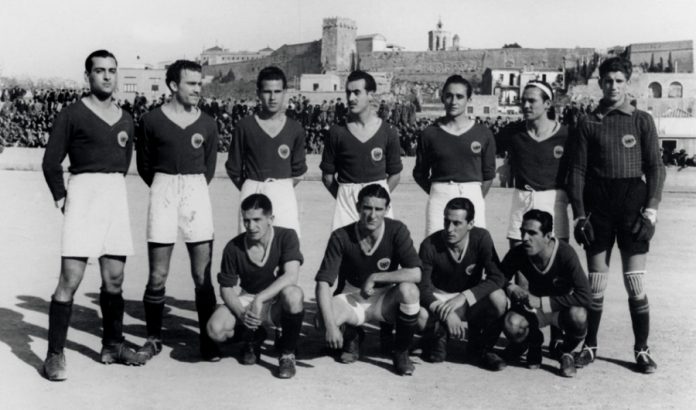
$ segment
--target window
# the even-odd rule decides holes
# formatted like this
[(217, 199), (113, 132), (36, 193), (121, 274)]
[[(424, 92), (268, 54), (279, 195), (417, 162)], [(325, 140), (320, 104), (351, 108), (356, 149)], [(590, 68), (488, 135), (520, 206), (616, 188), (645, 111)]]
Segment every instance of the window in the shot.
[(474, 107), (470, 106), (467, 106), (467, 114), (473, 114), (474, 112)]
[(318, 91), (319, 89), (319, 83), (313, 83), (313, 91)]
[(136, 88), (136, 84), (128, 84), (128, 83), (124, 85), (124, 91), (127, 92), (133, 92), (133, 93), (137, 91)]
[(490, 114), (490, 107), (486, 106), (484, 106), (483, 109), (483, 113), (486, 114)]
[(652, 98), (662, 98), (662, 88), (660, 84), (656, 82), (652, 82), (648, 87), (650, 92), (649, 96)]
[(515, 85), (514, 83), (515, 79), (515, 75), (514, 73), (510, 73), (509, 81), (509, 85), (511, 86)]
[(682, 98), (683, 87), (682, 86), (679, 82), (672, 82), (669, 87), (668, 99), (669, 98)]
[(547, 78), (547, 75), (546, 74), (542, 74), (542, 81), (546, 82)]
[(151, 87), (151, 91), (157, 92), (158, 90), (159, 92), (159, 85), (157, 84), (152, 84)]

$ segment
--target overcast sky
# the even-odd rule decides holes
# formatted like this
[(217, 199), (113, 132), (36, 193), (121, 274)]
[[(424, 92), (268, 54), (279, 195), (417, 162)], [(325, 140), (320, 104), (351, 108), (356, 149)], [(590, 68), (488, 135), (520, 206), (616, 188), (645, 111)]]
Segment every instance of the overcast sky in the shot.
[(459, 34), (461, 46), (469, 48), (498, 48), (507, 43), (516, 42), (525, 47), (536, 48), (578, 46), (600, 48), (633, 43), (691, 39), (696, 38), (696, 0), (355, 0), (125, 0), (104, 2), (100, 0), (2, 0), (0, 11), (0, 76), (12, 76), (82, 78), (83, 60), (94, 49), (107, 48), (117, 56), (121, 66), (134, 65), (137, 61), (154, 63), (184, 57), (193, 59), (206, 47), (217, 45), (234, 50), (257, 50), (267, 46), (276, 49), (282, 45), (321, 39), (322, 18), (333, 16), (349, 17), (357, 22), (358, 34), (382, 33), (389, 41), (415, 51), (427, 49), (427, 32), (433, 29), (441, 16), (445, 30)]

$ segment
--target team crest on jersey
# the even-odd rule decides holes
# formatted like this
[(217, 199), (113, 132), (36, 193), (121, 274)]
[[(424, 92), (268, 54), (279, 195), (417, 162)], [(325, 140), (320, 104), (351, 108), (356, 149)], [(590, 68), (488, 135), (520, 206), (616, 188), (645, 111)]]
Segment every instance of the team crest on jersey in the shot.
[(278, 154), (282, 159), (286, 159), (289, 157), (290, 153), (290, 149), (287, 144), (283, 144), (278, 147)]
[(559, 145), (558, 145), (553, 148), (553, 154), (554, 158), (559, 159), (563, 156), (564, 152), (564, 147)]
[(379, 260), (378, 259), (377, 265), (378, 269), (382, 271), (387, 271), (385, 270), (389, 269), (391, 262), (389, 258), (383, 258)]
[(474, 154), (478, 154), (481, 152), (482, 148), (481, 143), (477, 141), (475, 141), (471, 143), (471, 150)]
[(471, 276), (476, 265), (474, 264), (469, 264), (465, 269), (465, 271), (466, 275)]
[(191, 143), (194, 148), (197, 149), (201, 147), (204, 141), (204, 140), (203, 136), (199, 133), (195, 133), (191, 138)]
[(372, 160), (377, 162), (382, 160), (383, 158), (383, 151), (381, 148), (377, 147), (378, 148), (374, 148), (371, 152), (371, 156)]
[(637, 142), (635, 136), (631, 135), (632, 134), (627, 134), (622, 137), (622, 144), (627, 148), (631, 148), (635, 146)]
[(127, 133), (127, 132), (122, 130), (118, 133), (117, 138), (118, 143), (121, 147), (125, 147), (128, 141), (129, 137)]

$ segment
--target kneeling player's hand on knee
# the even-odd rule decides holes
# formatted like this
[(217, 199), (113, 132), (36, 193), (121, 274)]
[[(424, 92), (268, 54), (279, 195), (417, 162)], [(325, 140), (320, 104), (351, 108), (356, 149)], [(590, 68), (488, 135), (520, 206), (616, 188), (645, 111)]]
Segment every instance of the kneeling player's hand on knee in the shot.
[(437, 308), (437, 312), (441, 320), (445, 320), (452, 314), (459, 316), (455, 312), (456, 310), (465, 306), (466, 302), (466, 298), (461, 293), (455, 297), (447, 301), (442, 304)]
[(574, 236), (577, 242), (585, 247), (585, 248), (589, 247), (595, 238), (593, 228), (590, 222), (590, 218), (589, 215), (586, 217), (577, 218), (574, 230)]
[(465, 331), (464, 330), (464, 324), (461, 320), (457, 315), (453, 313), (448, 316), (445, 321), (449, 333), (451, 337), (457, 340), (463, 339)]
[(636, 241), (648, 241), (653, 237), (655, 230), (656, 219), (657, 211), (653, 209), (645, 209), (635, 222), (632, 228), (632, 232)]
[(339, 349), (343, 347), (343, 337), (342, 333), (338, 327), (334, 325), (335, 326), (327, 326), (326, 330), (325, 339), (328, 346), (333, 349)]
[(244, 315), (243, 322), (245, 326), (253, 330), (259, 327), (262, 323), (258, 314), (255, 313), (251, 307), (254, 304), (250, 304), (248, 308), (245, 310)]
[(515, 284), (511, 284), (507, 287), (506, 292), (511, 301), (515, 304), (523, 304), (526, 302), (529, 295), (529, 292), (523, 288)]
[(371, 274), (365, 281), (361, 289), (361, 296), (366, 299), (370, 297), (374, 294), (374, 290), (375, 282)]

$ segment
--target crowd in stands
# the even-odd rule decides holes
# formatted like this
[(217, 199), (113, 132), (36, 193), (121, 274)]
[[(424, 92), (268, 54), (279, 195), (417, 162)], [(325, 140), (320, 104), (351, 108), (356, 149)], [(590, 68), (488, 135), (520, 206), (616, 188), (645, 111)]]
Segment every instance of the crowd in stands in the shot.
[[(62, 108), (77, 101), (88, 93), (88, 89), (40, 89), (28, 90), (18, 87), (0, 90), (0, 147), (43, 147), (47, 144), (54, 118)], [(299, 95), (289, 98), (286, 114), (304, 125), (307, 134), (305, 151), (309, 154), (321, 154), (331, 125), (344, 121), (348, 110), (346, 103), (340, 98), (333, 100), (325, 100), (320, 104), (312, 104), (306, 96)], [(432, 123), (436, 118), (418, 117), (416, 113), (419, 107), (416, 101), (406, 100), (390, 103), (382, 100), (377, 108), (378, 116), (399, 130), (403, 156), (415, 156), (419, 132)], [(260, 108), (259, 102), (255, 100), (201, 98), (200, 109), (216, 119), (220, 135), (219, 152), (228, 152), (234, 126), (241, 118), (256, 113)], [(150, 101), (144, 96), (137, 93), (133, 101), (116, 101), (120, 106), (131, 114), (137, 123), (143, 114), (163, 104), (167, 98), (164, 94)], [(593, 100), (586, 105), (573, 102), (557, 112), (559, 120), (570, 127), (575, 127), (580, 117), (597, 108)], [(665, 164), (681, 167), (696, 166), (696, 155), (690, 156), (683, 150), (663, 150), (663, 160)], [(494, 119), (476, 117), (475, 121), (489, 127), (494, 135), (510, 123), (521, 119), (499, 116)]]

